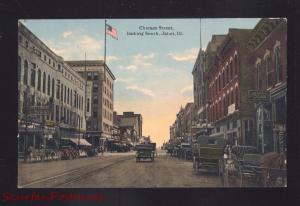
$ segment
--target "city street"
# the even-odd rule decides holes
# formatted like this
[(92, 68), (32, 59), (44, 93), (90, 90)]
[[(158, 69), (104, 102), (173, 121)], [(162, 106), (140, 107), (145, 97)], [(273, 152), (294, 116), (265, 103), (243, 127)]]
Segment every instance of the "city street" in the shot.
[(102, 156), (86, 158), (38, 163), (19, 164), (19, 173), (18, 182), (19, 188), (53, 188), (57, 187), (62, 188), (101, 188), (136, 187), (140, 188), (155, 187), (222, 187), (218, 174), (195, 174), (192, 166), (192, 162), (177, 159), (169, 156), (163, 151), (158, 151), (158, 155), (153, 162), (136, 162), (135, 157), (135, 152), (125, 153), (106, 153)]

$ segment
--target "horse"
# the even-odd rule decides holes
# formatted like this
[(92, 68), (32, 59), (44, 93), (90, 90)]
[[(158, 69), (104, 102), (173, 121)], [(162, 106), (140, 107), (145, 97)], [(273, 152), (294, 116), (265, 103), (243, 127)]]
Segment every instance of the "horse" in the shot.
[[(284, 180), (286, 177), (286, 155), (282, 153), (271, 152), (264, 154), (262, 157), (261, 165), (262, 169), (262, 175), (264, 182), (263, 182), (265, 187), (283, 186), (284, 184)], [(280, 179), (281, 177), (281, 183), (278, 185), (277, 181), (279, 177)]]

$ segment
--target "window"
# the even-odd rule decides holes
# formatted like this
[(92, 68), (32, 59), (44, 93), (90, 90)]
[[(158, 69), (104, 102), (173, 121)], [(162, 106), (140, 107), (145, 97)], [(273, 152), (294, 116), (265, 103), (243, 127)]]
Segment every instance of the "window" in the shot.
[(43, 81), (42, 92), (45, 93), (46, 93), (46, 74), (44, 71), (43, 76)]
[(61, 68), (61, 65), (59, 63), (58, 65), (58, 69), (60, 72)]
[(19, 35), (19, 43), (22, 43), (23, 39), (22, 41), (22, 37), (23, 36)]
[(93, 74), (93, 78), (94, 80), (98, 80), (98, 72), (94, 72)]
[(238, 63), (238, 59), (237, 54), (234, 58), (234, 63), (235, 69), (234, 74), (237, 75), (238, 73), (238, 67), (239, 67)]
[(71, 88), (70, 95), (70, 105), (72, 105), (73, 99), (73, 92)]
[(87, 102), (87, 112), (89, 112), (90, 108), (90, 99), (88, 97)]
[(231, 60), (230, 65), (230, 80), (233, 79), (233, 62)]
[(69, 104), (70, 92), (69, 87), (67, 90), (67, 104)]
[(239, 89), (237, 86), (235, 89), (235, 97), (236, 109), (239, 109)]
[(21, 81), (21, 58), (22, 57), (18, 56), (18, 81)]
[(93, 104), (98, 104), (98, 95), (94, 95), (93, 98)]
[(87, 79), (90, 80), (92, 79), (92, 74), (93, 73), (89, 72), (87, 74)]
[(34, 87), (35, 87), (35, 81), (36, 75), (35, 64), (32, 64), (31, 75), (31, 86)]
[(228, 83), (230, 78), (229, 75), (229, 68), (230, 67), (226, 66), (226, 85)]
[(50, 97), (50, 83), (51, 85), (50, 79), (50, 75), (48, 75), (48, 80), (47, 89), (47, 93)]
[(83, 110), (83, 95), (81, 98), (81, 104), (82, 102), (81, 106), (81, 110)]
[(58, 99), (60, 99), (60, 94), (59, 96), (60, 92), (60, 84), (59, 80), (57, 80), (57, 84), (56, 97)]
[(273, 83), (272, 74), (272, 69), (270, 63), (270, 57), (268, 57), (270, 56), (266, 57), (265, 62), (266, 71), (267, 75), (267, 87), (271, 87)]
[(51, 59), (49, 57), (49, 64), (51, 64)]
[(99, 117), (98, 116), (98, 113), (96, 109), (94, 107), (93, 116), (95, 118)]
[(63, 84), (61, 84), (61, 97), (60, 98), (62, 102), (63, 100), (63, 87), (64, 89)]
[(280, 54), (280, 50), (279, 45), (277, 48), (276, 46), (275, 53), (275, 65), (276, 77), (276, 81), (279, 82), (282, 80), (282, 73), (281, 69)]
[(26, 39), (25, 46), (27, 49), (28, 47), (28, 41)]
[(259, 91), (262, 87), (262, 82), (261, 69), (261, 65), (259, 62), (256, 67), (257, 69), (257, 88)]
[(208, 140), (208, 144), (211, 145), (216, 145), (216, 140)]
[(40, 91), (41, 91), (41, 71), (39, 68), (38, 73), (38, 81), (37, 90)]
[(98, 91), (98, 84), (97, 83), (93, 83), (93, 91), (96, 92)]
[(44, 61), (48, 60), (47, 59), (45, 54), (44, 57)]
[(64, 103), (66, 103), (66, 100), (67, 90), (66, 86), (64, 86)]
[(54, 95), (55, 85), (55, 81), (53, 77), (52, 80), (52, 94), (51, 95), (54, 100)]

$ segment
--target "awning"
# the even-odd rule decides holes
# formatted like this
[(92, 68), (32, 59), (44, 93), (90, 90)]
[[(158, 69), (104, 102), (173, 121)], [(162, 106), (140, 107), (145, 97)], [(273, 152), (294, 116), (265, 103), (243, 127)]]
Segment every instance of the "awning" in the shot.
[(78, 145), (78, 139), (79, 141), (79, 145), (91, 146), (91, 144), (87, 141), (84, 139), (70, 138), (71, 141), (77, 145)]

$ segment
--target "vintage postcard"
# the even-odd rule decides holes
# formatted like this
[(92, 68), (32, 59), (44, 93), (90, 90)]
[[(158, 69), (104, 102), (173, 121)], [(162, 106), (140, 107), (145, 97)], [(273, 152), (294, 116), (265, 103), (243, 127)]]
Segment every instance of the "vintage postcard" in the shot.
[(287, 88), (287, 19), (283, 18), (191, 18), (189, 19), (73, 19), (45, 20), (21, 19), (18, 23), (18, 188), (160, 188), (279, 187), (287, 187), (286, 132)]

